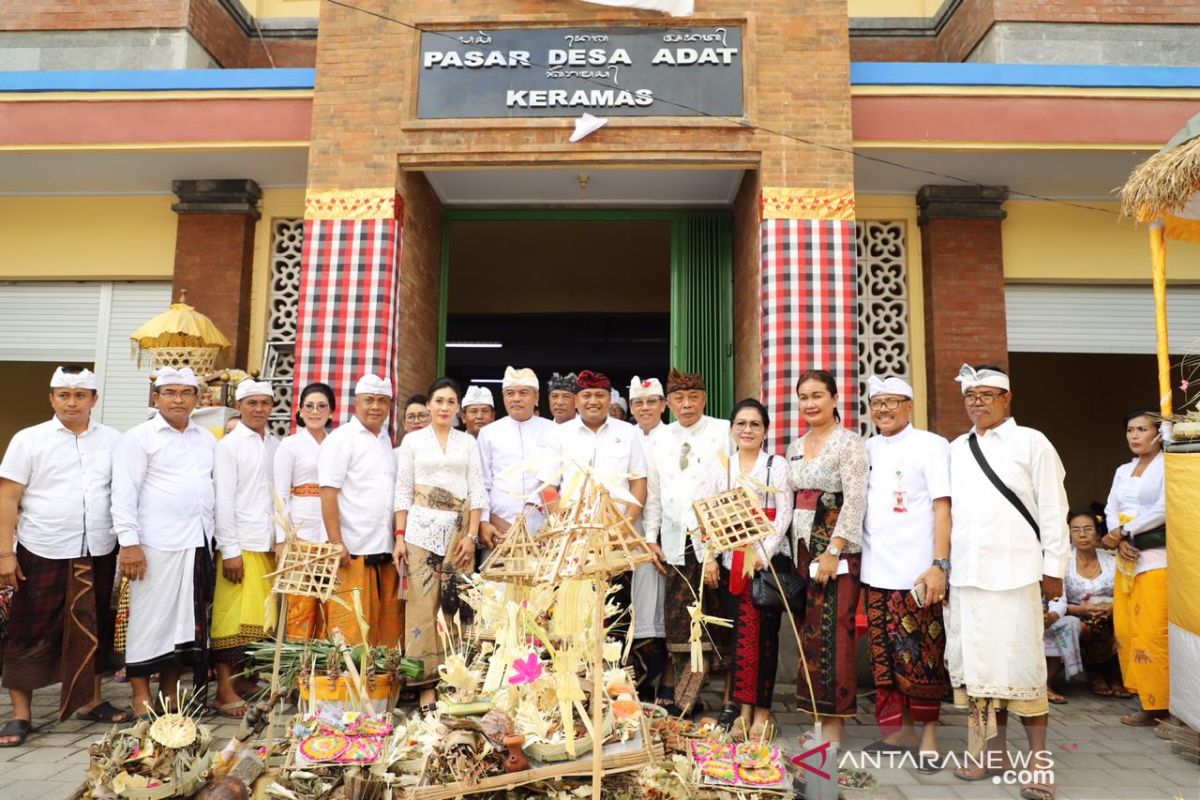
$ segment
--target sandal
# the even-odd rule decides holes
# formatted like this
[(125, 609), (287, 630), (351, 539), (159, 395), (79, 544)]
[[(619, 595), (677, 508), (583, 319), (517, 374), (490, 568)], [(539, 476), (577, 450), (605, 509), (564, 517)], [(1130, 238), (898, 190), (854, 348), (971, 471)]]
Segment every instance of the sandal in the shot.
[(1123, 684), (1111, 687), (1112, 695), (1114, 698), (1123, 699), (1129, 699), (1134, 697), (1134, 694), (1125, 688)]
[(33, 730), (33, 726), (30, 720), (16, 719), (12, 719), (2, 728), (0, 728), (0, 738), (10, 738), (16, 740), (5, 743), (0, 743), (0, 747), (18, 747), (23, 745), (27, 737)]
[(1026, 800), (1054, 800), (1055, 796), (1055, 788), (1051, 785), (1032, 783), (1021, 787), (1020, 796)]
[(917, 764), (916, 769), (920, 774), (931, 775), (940, 772), (942, 768), (941, 755), (936, 752), (928, 752), (918, 751), (916, 755)]
[(76, 714), (76, 719), (108, 724), (117, 724), (129, 722), (132, 718), (132, 713), (120, 710), (107, 701), (103, 701), (85, 713), (81, 711)]
[(1102, 677), (1098, 676), (1090, 680), (1090, 690), (1093, 695), (1104, 697), (1112, 697), (1114, 693), (1112, 689), (1109, 687), (1107, 681)]
[(222, 704), (214, 704), (213, 707), (219, 716), (228, 718), (237, 719), (243, 718), (247, 712), (248, 708), (244, 700), (238, 700)]
[(732, 727), (741, 714), (740, 706), (733, 704), (728, 703), (724, 704), (720, 713), (717, 718), (717, 723), (719, 727), (728, 732)]
[(1065, 704), (1069, 701), (1063, 696), (1047, 686), (1047, 698), (1049, 703), (1054, 704)]
[(1150, 712), (1150, 711), (1141, 710), (1136, 712), (1123, 715), (1120, 719), (1122, 724), (1135, 727), (1148, 727), (1157, 726), (1161, 719), (1169, 716), (1169, 712), (1163, 710)]

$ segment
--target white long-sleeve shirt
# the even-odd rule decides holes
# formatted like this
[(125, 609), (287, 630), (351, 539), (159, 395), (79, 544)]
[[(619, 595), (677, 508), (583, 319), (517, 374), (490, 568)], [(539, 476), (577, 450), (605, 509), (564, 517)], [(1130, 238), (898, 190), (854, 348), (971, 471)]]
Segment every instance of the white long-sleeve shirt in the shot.
[(1043, 575), (1060, 578), (1065, 576), (1069, 547), (1066, 516), (1068, 508), (1064, 484), (1065, 472), (1056, 450), (1040, 431), (1020, 426), (1012, 418), (978, 436), (979, 447), (993, 470), (1027, 508), (1039, 525), (1041, 542), (1025, 519), (989, 480), (971, 453), (967, 432), (956, 439), (950, 446), (951, 501), (952, 505), (951, 584), (1000, 591), (1018, 588), (1040, 581)]
[(216, 440), (209, 431), (190, 421), (185, 431), (176, 430), (158, 413), (153, 418), (125, 432), (116, 451), (113, 468), (112, 515), (119, 543), (123, 546), (144, 545), (160, 550), (177, 551), (206, 546), (214, 533), (214, 490), (212, 478)]
[[(532, 509), (526, 509), (527, 502), (536, 505), (540, 501), (524, 499), (534, 494), (540, 484), (538, 477), (540, 462), (544, 455), (544, 444), (557, 428), (552, 421), (536, 416), (520, 423), (508, 415), (486, 426), (479, 432), (478, 443), (483, 480), (488, 499), (488, 507), (482, 512), (481, 521), (490, 521), (495, 516), (510, 524), (524, 511), (530, 516)], [(529, 519), (530, 530), (536, 532), (540, 525), (540, 513), (537, 520)]]
[(388, 435), (382, 431), (376, 435), (366, 428), (356, 416), (352, 418), (329, 434), (321, 445), (318, 458), (319, 486), (339, 489), (338, 506), (343, 544), (352, 555), (364, 556), (390, 553), (393, 548), (393, 497), (395, 478), (395, 459)]
[(242, 552), (270, 552), (275, 544), (274, 506), (271, 494), (273, 461), (278, 445), (277, 440), (269, 434), (261, 436), (240, 422), (217, 443), (214, 465), (216, 543), (223, 559), (238, 558)]
[[(320, 496), (293, 496), (292, 491), (296, 486), (319, 485), (318, 458), (320, 445), (308, 430), (302, 428), (295, 434), (284, 439), (279, 445), (274, 457), (274, 486), (292, 523), (299, 526), (297, 535), (301, 540), (311, 542), (326, 542), (327, 538), (322, 515)], [(277, 529), (277, 541), (283, 541), (283, 531)]]
[[(735, 453), (728, 421), (703, 416), (690, 427), (684, 427), (679, 421), (669, 424), (661, 435), (647, 437), (648, 486), (644, 528), (647, 542), (660, 544), (668, 563), (678, 566), (684, 563), (686, 533), (690, 529), (685, 519), (695, 500), (699, 499), (705, 476), (712, 464), (719, 464), (719, 453), (731, 456)], [(692, 537), (697, 560), (703, 560), (703, 548), (697, 535)]]
[[(1150, 463), (1141, 476), (1134, 477), (1133, 473), (1138, 461), (1137, 457), (1117, 468), (1105, 508), (1106, 522), (1110, 530), (1121, 526), (1120, 515), (1124, 514), (1133, 520), (1123, 526), (1125, 532), (1134, 536), (1133, 545), (1137, 547), (1137, 534), (1162, 526), (1166, 522), (1165, 503), (1165, 457), (1161, 451)], [(1162, 547), (1142, 550), (1137, 563), (1136, 574), (1167, 567), (1167, 549)]]
[[(788, 462), (784, 456), (760, 452), (749, 476), (759, 484), (776, 488), (776, 492), (754, 492), (763, 509), (774, 509), (773, 525), (775, 534), (756, 543), (758, 557), (763, 563), (784, 550), (787, 532), (791, 524), (794, 494), (790, 487)], [(727, 470), (718, 462), (709, 465), (702, 485), (697, 495), (697, 499), (713, 496), (737, 487), (741, 470), (738, 454), (730, 457)], [(684, 524), (689, 529), (698, 529), (699, 525), (693, 506), (689, 506), (685, 513)], [(732, 563), (732, 551), (722, 554), (722, 563), (728, 570)]]
[(441, 447), (433, 427), (429, 426), (405, 436), (396, 454), (394, 510), (407, 512), (405, 543), (445, 556), (452, 537), (457, 530), (459, 512), (428, 507), (416, 501), (416, 490), (418, 486), (437, 487), (466, 502), (465, 512), (487, 508), (487, 500), (476, 439), (461, 431), (450, 429), (445, 449)]
[(0, 477), (22, 485), (17, 534), (17, 546), (44, 558), (67, 559), (91, 555), (108, 555), (116, 544), (111, 515), (111, 483), (114, 452), (122, 436), (113, 428), (91, 421), (84, 433), (76, 436), (55, 417), (48, 421), (20, 431), (14, 435), (0, 464)]

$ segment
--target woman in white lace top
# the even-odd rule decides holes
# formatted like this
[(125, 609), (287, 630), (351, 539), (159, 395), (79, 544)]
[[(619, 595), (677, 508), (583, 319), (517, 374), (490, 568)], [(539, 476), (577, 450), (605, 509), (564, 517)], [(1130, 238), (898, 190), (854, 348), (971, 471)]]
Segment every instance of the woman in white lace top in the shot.
[(800, 626), (808, 676), (801, 663), (797, 684), (799, 707), (806, 710), (815, 705), (823, 720), (826, 739), (841, 743), (845, 717), (853, 716), (857, 706), (855, 663), (855, 618), (859, 603), (862, 529), (865, 512), (868, 463), (865, 444), (860, 436), (842, 426), (837, 408), (838, 394), (835, 380), (827, 370), (811, 370), (801, 374), (796, 390), (802, 416), (810, 430), (787, 449), (791, 487), (796, 493), (792, 530), (793, 552), (797, 554), (797, 569), (810, 576), (804, 620)]
[[(394, 554), (398, 570), (408, 578), (405, 615), (405, 656), (423, 661), (423, 678), (412, 683), (421, 687), (423, 708), (434, 701), (438, 670), (445, 657), (435, 625), (439, 608), (457, 601), (456, 570), (469, 571), (473, 568), (481, 513), (487, 501), (476, 438), (452, 428), (459, 408), (461, 393), (456, 383), (444, 377), (435, 382), (428, 393), (431, 425), (407, 434), (398, 449), (394, 507), (396, 535)], [(447, 618), (453, 616), (454, 608), (448, 608)]]

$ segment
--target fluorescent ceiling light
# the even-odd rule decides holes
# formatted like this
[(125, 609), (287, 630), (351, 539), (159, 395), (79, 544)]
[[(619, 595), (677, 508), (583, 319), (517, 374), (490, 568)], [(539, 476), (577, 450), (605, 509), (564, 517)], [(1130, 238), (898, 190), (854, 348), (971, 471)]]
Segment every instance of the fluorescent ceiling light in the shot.
[(498, 341), (458, 341), (456, 342), (446, 342), (445, 347), (450, 348), (490, 349), (499, 349), (503, 347), (502, 343)]
[(470, 383), (475, 384), (502, 384), (504, 379), (477, 378), (470, 379)]

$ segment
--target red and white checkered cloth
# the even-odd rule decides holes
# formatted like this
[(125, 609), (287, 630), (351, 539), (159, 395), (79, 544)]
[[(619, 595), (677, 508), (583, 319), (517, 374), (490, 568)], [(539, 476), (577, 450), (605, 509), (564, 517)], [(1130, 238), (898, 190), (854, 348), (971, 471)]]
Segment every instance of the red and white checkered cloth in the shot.
[(854, 221), (764, 219), (761, 228), (762, 266), (761, 317), (763, 401), (772, 417), (769, 446), (773, 452), (783, 452), (788, 444), (803, 433), (795, 395), (795, 381), (805, 369), (827, 369), (834, 375), (839, 389), (840, 409), (844, 426), (856, 429), (858, 383), (857, 312), (855, 234)]
[(298, 313), (294, 403), (298, 403), (302, 387), (314, 381), (329, 383), (336, 395), (335, 426), (348, 419), (353, 414), (352, 387), (365, 372), (391, 380), (395, 391), (396, 349), (398, 338), (401, 223), (397, 219), (317, 220), (306, 220)]

